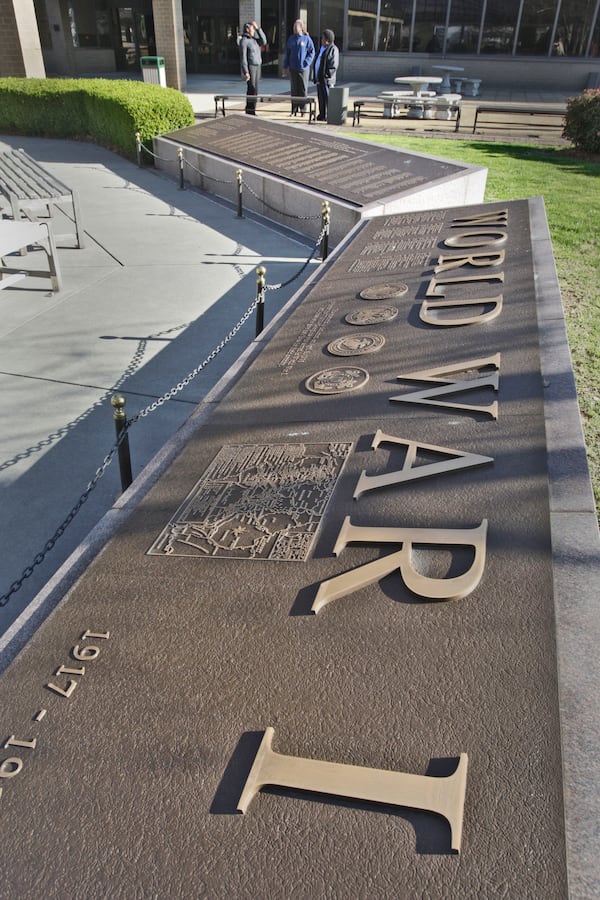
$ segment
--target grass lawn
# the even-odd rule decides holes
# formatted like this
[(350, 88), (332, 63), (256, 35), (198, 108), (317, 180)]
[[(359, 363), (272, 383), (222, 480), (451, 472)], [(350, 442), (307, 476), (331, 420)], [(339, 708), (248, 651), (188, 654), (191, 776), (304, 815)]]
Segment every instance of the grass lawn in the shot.
[(600, 509), (600, 162), (582, 160), (570, 155), (568, 150), (520, 144), (426, 138), (401, 135), (364, 134), (360, 137), (403, 149), (422, 152), (489, 168), (485, 198), (489, 201), (516, 199), (540, 195), (544, 198), (560, 284), (597, 509)]

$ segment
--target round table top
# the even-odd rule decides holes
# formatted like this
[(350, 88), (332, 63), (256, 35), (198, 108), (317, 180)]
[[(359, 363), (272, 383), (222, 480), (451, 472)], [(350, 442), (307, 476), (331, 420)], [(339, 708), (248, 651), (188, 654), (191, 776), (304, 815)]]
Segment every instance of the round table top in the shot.
[(394, 79), (395, 83), (402, 83), (414, 85), (436, 84), (440, 83), (443, 79), (437, 76), (401, 76)]

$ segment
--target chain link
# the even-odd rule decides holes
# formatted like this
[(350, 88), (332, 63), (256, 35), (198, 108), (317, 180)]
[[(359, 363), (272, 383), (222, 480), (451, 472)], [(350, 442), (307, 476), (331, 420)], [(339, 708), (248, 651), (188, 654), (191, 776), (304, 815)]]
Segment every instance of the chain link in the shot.
[(138, 146), (144, 150), (151, 156), (156, 159), (163, 162), (172, 162), (171, 159), (158, 156), (155, 152), (148, 147), (142, 142), (140, 141)]
[(219, 179), (215, 177), (209, 175), (205, 173), (199, 168), (195, 166), (191, 163), (183, 156), (183, 162), (190, 168), (194, 171), (198, 173), (201, 177), (217, 183), (224, 184), (235, 184), (232, 180)]
[(329, 230), (329, 225), (326, 223), (323, 227), (320, 234), (310, 255), (298, 271), (298, 272), (285, 282), (271, 285), (265, 285), (265, 291), (274, 291), (288, 286), (302, 274), (314, 257), (321, 244), (322, 240)]
[(284, 210), (281, 210), (273, 206), (261, 197), (244, 181), (242, 183), (251, 194), (264, 206), (272, 211), (273, 211), (292, 219), (305, 221), (312, 220), (316, 220), (321, 218), (321, 215), (312, 215), (304, 216), (291, 214)]

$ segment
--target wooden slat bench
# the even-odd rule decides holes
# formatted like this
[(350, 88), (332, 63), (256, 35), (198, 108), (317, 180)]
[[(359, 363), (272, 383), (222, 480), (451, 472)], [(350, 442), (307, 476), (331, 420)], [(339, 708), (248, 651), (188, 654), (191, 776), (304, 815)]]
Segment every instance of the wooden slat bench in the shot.
[[(300, 97), (283, 94), (278, 95), (264, 94), (259, 94), (249, 98), (258, 102), (275, 102), (290, 103), (299, 105), (304, 104), (308, 109), (309, 113), (308, 124), (313, 124), (316, 120), (316, 110), (317, 98), (313, 96), (304, 97)], [(226, 115), (226, 101), (235, 101), (236, 103), (245, 105), (248, 98), (247, 94), (218, 94), (214, 96), (215, 110), (214, 117), (216, 118), (219, 112), (224, 116)]]
[(55, 241), (75, 240), (75, 246), (79, 248), (84, 247), (84, 235), (77, 196), (72, 190), (52, 175), (24, 151), (22, 149), (0, 152), (0, 192), (10, 204), (14, 220), (19, 221), (23, 216), (33, 222), (38, 221), (41, 207), (43, 215), (52, 216), (54, 206), (61, 209), (63, 205), (67, 205), (67, 211), (63, 210), (69, 218), (68, 210), (70, 206), (75, 232), (54, 236)]
[[(50, 222), (40, 222), (16, 221), (3, 218), (0, 222), (0, 290), (5, 288), (29, 276), (50, 278), (53, 290), (59, 291), (61, 287), (61, 274)], [(48, 257), (48, 270), (42, 270), (17, 267), (5, 262), (5, 258), (12, 254), (25, 252), (28, 246), (44, 249)]]
[[(474, 134), (481, 116), (485, 118), (487, 127), (529, 127), (532, 117), (539, 119), (546, 117), (554, 119), (559, 118), (564, 119), (566, 112), (565, 108), (553, 107), (539, 107), (508, 105), (479, 105), (476, 109), (472, 133)], [(561, 127), (562, 122), (553, 122), (535, 121), (535, 128)], [(528, 122), (514, 122), (514, 117), (527, 116)]]

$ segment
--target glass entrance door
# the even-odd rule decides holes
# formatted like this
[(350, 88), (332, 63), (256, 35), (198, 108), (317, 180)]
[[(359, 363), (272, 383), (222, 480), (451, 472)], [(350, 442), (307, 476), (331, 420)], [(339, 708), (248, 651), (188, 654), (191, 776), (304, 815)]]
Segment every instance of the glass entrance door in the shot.
[(188, 72), (234, 72), (239, 70), (239, 56), (237, 38), (237, 18), (233, 16), (192, 15), (184, 16), (184, 38), (186, 54), (186, 67)]
[(115, 19), (116, 49), (115, 53), (117, 69), (122, 71), (131, 70), (139, 70), (139, 58), (149, 54), (151, 41), (149, 41), (148, 31), (153, 29), (148, 29), (147, 17), (143, 14), (138, 12), (131, 7), (120, 7), (114, 10)]

